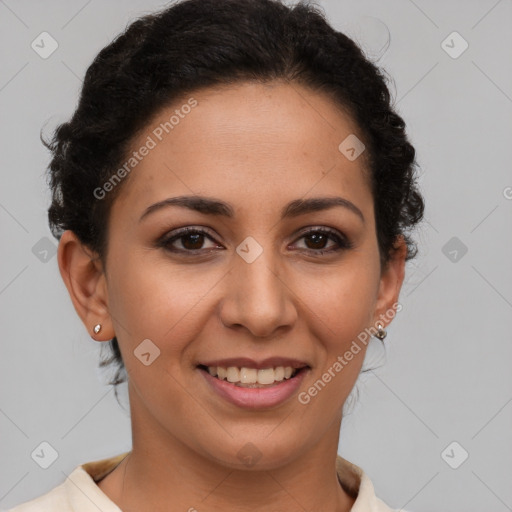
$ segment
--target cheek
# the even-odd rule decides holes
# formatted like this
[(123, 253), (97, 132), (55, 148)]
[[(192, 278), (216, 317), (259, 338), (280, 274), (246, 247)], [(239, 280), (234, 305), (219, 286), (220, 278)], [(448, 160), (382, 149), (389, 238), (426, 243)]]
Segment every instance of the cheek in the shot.
[(303, 301), (311, 312), (308, 317), (317, 319), (315, 323), (319, 328), (318, 339), (323, 339), (328, 346), (332, 349), (342, 350), (346, 344), (356, 338), (359, 333), (370, 325), (376, 298), (376, 274), (372, 267), (360, 263), (352, 265), (347, 263), (334, 271), (330, 271), (320, 282), (306, 284), (304, 288), (310, 291), (303, 296)]
[(109, 284), (109, 307), (115, 326), (116, 334), (123, 339), (124, 344), (133, 350), (141, 341), (147, 338), (163, 349), (165, 340), (172, 340), (171, 344), (165, 343), (165, 351), (178, 351), (185, 342), (193, 337), (200, 328), (200, 319), (203, 315), (208, 296), (220, 279), (216, 272), (204, 272), (199, 279), (192, 266), (174, 267), (161, 259), (156, 260), (136, 253), (126, 257), (121, 265), (117, 266), (110, 275)]
[(354, 385), (359, 375), (365, 356), (369, 336), (357, 338), (370, 326), (375, 302), (375, 272), (363, 266), (354, 265), (330, 274), (328, 285), (319, 286), (303, 300), (307, 305), (307, 323), (313, 338), (317, 340), (318, 367), (313, 378), (301, 396), (302, 402), (312, 405), (312, 411), (318, 411), (318, 417), (323, 417), (327, 414), (341, 414), (341, 409)]

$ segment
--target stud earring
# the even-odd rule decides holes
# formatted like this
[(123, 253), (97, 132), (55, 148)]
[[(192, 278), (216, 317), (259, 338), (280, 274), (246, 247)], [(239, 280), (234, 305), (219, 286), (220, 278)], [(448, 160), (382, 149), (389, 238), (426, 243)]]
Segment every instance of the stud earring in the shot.
[(381, 323), (378, 323), (377, 326), (378, 332), (374, 335), (381, 341), (383, 341), (386, 337), (387, 336), (387, 332), (383, 327)]
[(97, 324), (94, 328), (94, 330), (93, 328), (95, 334), (98, 334), (100, 332), (101, 328), (101, 324)]

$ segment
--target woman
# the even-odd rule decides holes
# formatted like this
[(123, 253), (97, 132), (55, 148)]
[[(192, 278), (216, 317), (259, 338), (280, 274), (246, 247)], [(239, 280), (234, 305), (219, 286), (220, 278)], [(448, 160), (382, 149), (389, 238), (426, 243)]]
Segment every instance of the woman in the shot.
[(390, 95), (382, 74), (349, 38), (331, 28), (319, 11), (310, 5), (287, 6), (276, 0), (186, 0), (137, 21), (99, 53), (86, 74), (78, 106), (71, 120), (59, 126), (47, 147), (54, 153), (49, 170), (53, 198), (48, 217), (53, 234), (59, 239), (58, 264), (75, 309), (94, 340), (109, 344), (117, 371), (114, 383), (128, 380), (133, 446), (130, 452), (77, 467), (65, 482), (41, 497), (11, 509), (17, 512), (44, 510), (74, 511), (163, 510), (388, 511), (363, 470), (337, 455), (343, 406), (361, 370), (370, 335), (383, 340), (396, 311), (406, 263), (417, 251), (407, 232), (422, 219), (424, 204), (415, 182), (415, 151), (407, 139), (404, 122), (390, 106)]

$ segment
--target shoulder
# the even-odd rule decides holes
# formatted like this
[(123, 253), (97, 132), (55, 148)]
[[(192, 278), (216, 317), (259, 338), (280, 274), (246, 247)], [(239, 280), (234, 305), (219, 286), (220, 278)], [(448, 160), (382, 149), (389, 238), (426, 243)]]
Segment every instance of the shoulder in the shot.
[(65, 481), (42, 496), (20, 504), (6, 512), (95, 512), (99, 510), (103, 512), (121, 512), (119, 508), (101, 491), (96, 482), (115, 468), (128, 453), (109, 458), (86, 463), (76, 467), (68, 476)]
[(71, 505), (66, 495), (65, 483), (64, 482), (47, 493), (39, 497), (18, 505), (13, 508), (8, 510), (7, 512), (37, 512), (57, 510), (63, 512), (72, 511)]
[(356, 499), (350, 512), (394, 512), (394, 510), (387, 505), (375, 495), (374, 487), (369, 477), (361, 468), (338, 455), (336, 461), (336, 469), (340, 483), (347, 493)]

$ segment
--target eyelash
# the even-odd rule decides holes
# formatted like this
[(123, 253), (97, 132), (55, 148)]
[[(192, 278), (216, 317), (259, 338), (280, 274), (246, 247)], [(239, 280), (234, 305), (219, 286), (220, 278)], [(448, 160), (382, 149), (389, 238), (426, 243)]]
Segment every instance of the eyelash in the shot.
[[(321, 249), (305, 249), (307, 252), (316, 256), (322, 255), (328, 253), (335, 253), (344, 250), (348, 250), (353, 248), (353, 243), (343, 236), (340, 236), (336, 231), (326, 228), (314, 228), (302, 233), (297, 240), (299, 240), (309, 235), (318, 233), (326, 235), (337, 243), (338, 247), (325, 250)], [(202, 229), (186, 227), (171, 235), (167, 234), (160, 238), (157, 242), (157, 246), (161, 247), (168, 251), (175, 253), (190, 253), (192, 256), (197, 255), (204, 249), (190, 250), (178, 249), (169, 247), (171, 243), (190, 234), (198, 234), (203, 235), (212, 241), (216, 242), (208, 232)]]

